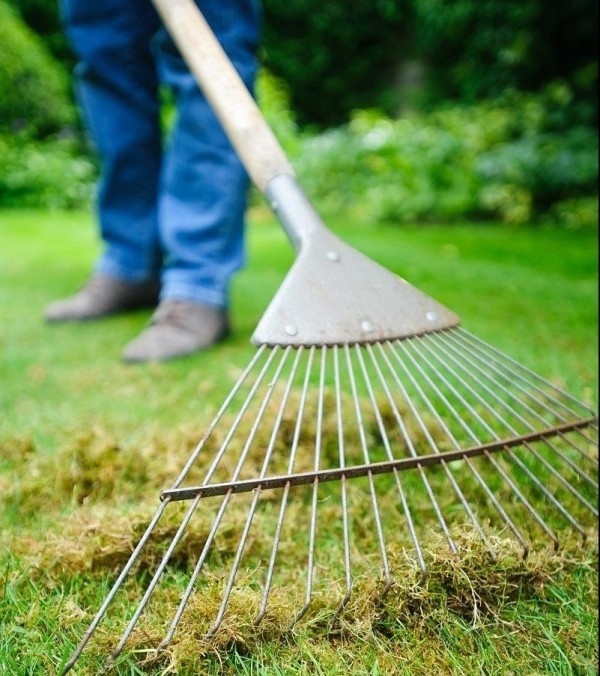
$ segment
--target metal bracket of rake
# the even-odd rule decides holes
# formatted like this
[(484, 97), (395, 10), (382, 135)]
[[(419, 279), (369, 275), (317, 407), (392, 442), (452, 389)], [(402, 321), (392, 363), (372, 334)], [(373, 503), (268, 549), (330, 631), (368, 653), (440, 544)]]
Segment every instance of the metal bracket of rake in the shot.
[(594, 425), (598, 421), (596, 417), (590, 418), (552, 427), (545, 430), (459, 450), (381, 462), (357, 465), (349, 467), (245, 480), (234, 481), (166, 490), (160, 494), (161, 501), (181, 501), (218, 496), (230, 493), (244, 493), (258, 490), (283, 488), (287, 485), (292, 486), (308, 485), (316, 482), (321, 483), (362, 477), (430, 466), (457, 461), (520, 446), (526, 446), (530, 443)]

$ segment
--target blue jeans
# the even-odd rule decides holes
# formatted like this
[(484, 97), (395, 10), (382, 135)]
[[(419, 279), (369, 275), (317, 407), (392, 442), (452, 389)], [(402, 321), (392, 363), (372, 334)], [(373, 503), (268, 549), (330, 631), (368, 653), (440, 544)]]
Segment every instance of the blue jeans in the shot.
[[(244, 259), (244, 219), (248, 178), (216, 118), (158, 18), (150, 0), (61, 0), (64, 25), (79, 62), (76, 68), (77, 95), (88, 127), (100, 155), (102, 172), (98, 192), (98, 215), (104, 248), (95, 270), (133, 282), (161, 278), (161, 297), (193, 301), (223, 307), (227, 305), (229, 281)], [(250, 90), (255, 77), (260, 18), (259, 0), (195, 0)], [(167, 85), (174, 93), (178, 114), (169, 138), (163, 143), (159, 111), (159, 85)]]

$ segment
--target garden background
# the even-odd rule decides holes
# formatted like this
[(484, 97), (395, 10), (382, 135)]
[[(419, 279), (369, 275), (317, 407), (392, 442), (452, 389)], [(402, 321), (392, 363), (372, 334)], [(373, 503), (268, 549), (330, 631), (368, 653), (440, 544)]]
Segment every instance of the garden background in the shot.
[[(361, 250), (457, 311), (470, 329), (597, 409), (597, 237), (598, 215), (597, 4), (587, 0), (550, 4), (541, 0), (264, 0), (264, 35), (257, 95), (260, 105), (293, 162), (303, 186), (332, 229)], [(74, 58), (62, 33), (55, 0), (0, 0), (0, 674), (53, 674), (66, 659), (98, 605), (133, 536), (156, 502), (156, 496), (174, 477), (254, 350), (248, 338), (293, 259), (288, 243), (257, 193), (252, 192), (249, 216), (249, 262), (233, 288), (233, 336), (221, 346), (182, 362), (131, 368), (119, 363), (120, 349), (149, 319), (143, 311), (86, 326), (44, 327), (41, 318), (44, 305), (83, 283), (98, 247), (93, 225), (94, 185), (99, 171), (93, 148), (82, 127), (72, 93)], [(597, 592), (595, 536), (586, 547), (569, 543), (561, 553), (545, 551), (523, 563), (509, 550), (502, 566), (464, 559), (446, 578), (441, 565), (425, 590), (401, 587), (408, 603), (369, 613), (332, 640), (310, 624), (284, 639), (233, 629), (219, 643), (190, 654), (188, 644), (157, 664), (130, 654), (118, 673), (371, 673), (597, 673)], [(460, 584), (466, 576), (477, 586), (504, 590), (487, 598), (484, 613)], [(162, 91), (165, 131), (175, 111), (169, 91)], [(98, 673), (94, 654), (85, 669)], [(433, 543), (431, 556), (443, 556)]]

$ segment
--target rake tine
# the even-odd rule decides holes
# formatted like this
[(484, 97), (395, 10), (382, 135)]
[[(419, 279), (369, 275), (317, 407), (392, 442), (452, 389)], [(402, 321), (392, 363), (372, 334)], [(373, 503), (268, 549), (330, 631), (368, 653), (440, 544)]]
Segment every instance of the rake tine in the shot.
[[(332, 619), (331, 624), (335, 622), (351, 598), (352, 590), (351, 564), (349, 530), (349, 521), (347, 495), (347, 483), (346, 476), (342, 474), (341, 481), (342, 516), (343, 532), (344, 560), (345, 578), (345, 594), (335, 611)], [(333, 346), (333, 353), (335, 394), (337, 417), (337, 426), (338, 442), (339, 464), (342, 469), (346, 467), (345, 448), (345, 442), (343, 430), (343, 417), (341, 391), (339, 357), (339, 350), (338, 346)]]
[[(379, 350), (396, 384), (400, 389), (404, 398), (429, 444), (434, 453), (440, 454), (440, 450), (426, 426), (412, 399), (408, 394), (404, 385), (393, 368), (388, 357), (383, 350), (382, 346), (378, 343)], [(453, 489), (474, 526), (487, 548), (494, 561), (497, 557), (482, 527), (470, 506), (447, 463), (443, 460), (441, 464), (451, 484)], [(405, 427), (402, 422), (400, 413), (373, 352), (372, 348), (369, 344), (367, 348), (372, 359), (380, 382), (384, 390), (409, 449), (416, 454), (412, 443), (405, 433)], [(450, 550), (455, 553), (458, 551), (452, 539), (449, 539)], [(444, 519), (442, 528), (447, 538), (450, 536)]]
[[(584, 480), (591, 484), (594, 488), (598, 489), (598, 483), (567, 457), (549, 440), (545, 440), (545, 443), (577, 474)], [(512, 407), (481, 381), (477, 382), (500, 404), (523, 423), (528, 431), (535, 431), (535, 427)], [(479, 399), (512, 433), (517, 434), (517, 431), (504, 419), (500, 417), (497, 411), (491, 408), (487, 402), (483, 400), (477, 395)], [(455, 358), (440, 346), (440, 349), (456, 364), (463, 370), (472, 376), (466, 367), (458, 362)], [(532, 409), (528, 406), (524, 405), (527, 410), (534, 416), (543, 422), (548, 423)], [(491, 377), (475, 364), (468, 362), (475, 369), (488, 379)], [(495, 384), (510, 396), (514, 398), (514, 395), (496, 381), (491, 381)], [(569, 440), (569, 444), (577, 450), (587, 457), (574, 443)], [(567, 442), (568, 438), (560, 430), (557, 434)], [(522, 400), (517, 399), (519, 403), (523, 404)], [(463, 359), (463, 354), (459, 353)]]
[[(385, 392), (395, 417), (396, 421), (412, 457), (419, 457), (404, 423), (385, 379), (370, 347), (368, 346), (379, 380)], [(435, 453), (441, 453), (438, 448), (407, 392), (406, 389), (393, 370), (388, 358), (379, 345), (383, 357), (394, 378), (420, 427), (427, 439), (430, 446)], [(424, 484), (452, 553), (457, 554), (458, 550), (449, 530), (441, 509), (435, 497), (422, 465), (418, 467)], [(463, 506), (483, 540), (487, 543), (485, 534), (470, 508), (447, 463), (441, 462), (443, 468)], [(391, 451), (386, 447), (391, 460)], [(493, 549), (489, 551), (494, 556)]]
[[(549, 422), (541, 417), (538, 412), (533, 409), (506, 387), (486, 373), (483, 368), (479, 367), (471, 362), (468, 364), (474, 367), (485, 377), (498, 387), (512, 399), (516, 400), (520, 404), (530, 413), (539, 420), (545, 423)], [(588, 455), (571, 440), (564, 436), (563, 432), (557, 432), (561, 437), (588, 460), (595, 463), (596, 460)], [(469, 353), (480, 363), (497, 374), (503, 377), (500, 371), (492, 364), (487, 361), (482, 357), (476, 354)], [(517, 386), (519, 390), (529, 398), (541, 406), (551, 411), (545, 402), (519, 386)], [(529, 421), (526, 421), (515, 409), (511, 408), (511, 412), (516, 416), (530, 429), (534, 429)], [(453, 351), (467, 361), (469, 361), (462, 351), (460, 347), (450, 346)], [(565, 417), (553, 412), (560, 421), (567, 422)], [(502, 400), (494, 395), (497, 400), (507, 408), (508, 404)], [(598, 442), (586, 436), (586, 440), (596, 445)], [(581, 434), (581, 429), (576, 431)], [(456, 343), (456, 341), (452, 339), (452, 342)], [(541, 392), (536, 387), (536, 391)], [(549, 387), (553, 387), (549, 383)]]
[[(473, 340), (482, 344), (489, 350), (488, 354), (476, 345), (468, 344), (471, 348), (484, 355), (477, 359), (499, 375), (501, 375), (500, 370), (489, 361), (489, 353), (499, 354), (503, 359), (512, 363), (561, 396), (575, 403), (588, 414), (595, 416), (594, 412), (566, 393), (523, 366), (476, 338), (472, 336)], [(577, 416), (577, 412), (565, 406), (563, 402), (535, 385), (532, 381), (526, 379), (516, 371), (509, 369), (505, 364), (501, 364), (509, 373), (512, 378), (503, 375), (522, 392), (542, 406), (551, 411), (559, 420), (566, 420), (556, 411), (552, 411), (543, 400), (533, 397), (532, 393), (525, 390), (516, 383), (514, 378), (520, 379), (545, 398), (549, 399), (570, 413)], [(580, 429), (573, 431), (588, 442), (598, 447), (598, 440), (588, 436), (585, 430)], [(587, 459), (597, 465), (597, 459), (590, 456), (570, 440), (570, 444)], [(462, 330), (446, 334), (453, 340), (462, 340), (466, 332)], [(589, 426), (597, 429), (598, 425), (597, 420)], [(515, 395), (504, 389), (508, 393), (514, 397)]]
[[(181, 538), (202, 497), (200, 492), (192, 502), (179, 528), (154, 575), (145, 593), (113, 653), (110, 655), (109, 662), (114, 661), (120, 654), (127, 640), (131, 634), (160, 579), (174, 550)], [(247, 397), (246, 401), (221, 449), (220, 454), (224, 453), (235, 430), (256, 392), (268, 368), (278, 351), (274, 349), (271, 353)], [(208, 539), (203, 552), (206, 555), (216, 532), (216, 528), (220, 523), (231, 496), (231, 491), (225, 496), (220, 513), (220, 518), (216, 521), (212, 531), (213, 537)], [(245, 462), (250, 446), (250, 439), (239, 459), (233, 478), (237, 478)], [(206, 481), (208, 480), (216, 468), (218, 462), (213, 462), (208, 474)], [(273, 389), (269, 389), (267, 394), (268, 398)], [(255, 423), (254, 432), (258, 422), (258, 418)]]
[[(576, 444), (574, 440), (566, 436), (563, 432), (559, 432), (558, 436), (567, 444), (574, 450), (578, 452), (584, 459), (596, 465), (597, 465), (598, 459), (591, 456), (582, 448)], [(593, 440), (591, 438), (585, 437), (586, 441), (593, 444), (597, 446), (599, 441)], [(596, 487), (598, 487), (598, 482), (594, 482)]]
[[(552, 501), (555, 506), (559, 504), (559, 509), (563, 515), (567, 515), (570, 522), (577, 527), (577, 523), (564, 507), (554, 498), (523, 463), (519, 460), (511, 448), (506, 449), (511, 458), (516, 461), (519, 465), (526, 473), (542, 490), (545, 495)], [(486, 408), (512, 433), (516, 435), (517, 431), (499, 413), (496, 409), (493, 408), (467, 385), (466, 385)], [(512, 412), (532, 431), (534, 427), (524, 419), (518, 413), (502, 400), (488, 387), (483, 383), (481, 383), (488, 393)], [(449, 358), (461, 368), (466, 371), (464, 366), (458, 363), (454, 357), (443, 350)], [(541, 523), (537, 517), (537, 513), (534, 509), (534, 515), (542, 527), (548, 532), (546, 525)], [(556, 544), (558, 543), (553, 533), (552, 538)], [(578, 530), (583, 533), (579, 526)], [(527, 448), (531, 448), (528, 443)], [(547, 440), (543, 442), (548, 444)]]
[[(507, 451), (514, 462), (528, 477), (543, 494), (582, 536), (585, 541), (587, 534), (581, 525), (570, 513), (541, 482), (531, 470), (522, 461), (513, 449), (507, 449)], [(531, 450), (530, 444), (524, 443), (528, 450)]]
[[(493, 505), (498, 512), (505, 523), (513, 533), (522, 547), (524, 558), (529, 554), (529, 546), (523, 537), (521, 533), (504, 509), (469, 457), (463, 458), (478, 482), (484, 490)], [(424, 378), (426, 380), (443, 402), (447, 409), (463, 429), (477, 445), (480, 443), (475, 434), (458, 413), (455, 408), (439, 388), (425, 372), (417, 361), (409, 353), (404, 344), (400, 341), (395, 341), (396, 345), (406, 354)], [(430, 401), (426, 398), (425, 402), (431, 412), (435, 415), (437, 420), (447, 431), (448, 429), (436, 409)], [(459, 450), (462, 448), (454, 436), (450, 432), (450, 438)], [(423, 358), (419, 350), (412, 345), (413, 349)]]
[[(397, 487), (399, 492), (402, 505), (411, 537), (416, 551), (417, 559), (421, 572), (421, 580), (424, 581), (427, 576), (427, 569), (420, 543), (417, 536), (415, 527), (402, 483), (397, 469), (393, 470)], [(366, 345), (376, 369), (380, 369), (373, 354), (372, 347), (368, 345)], [(389, 459), (394, 459), (390, 449), (386, 448)], [(383, 353), (380, 342), (377, 344), (383, 355)], [(390, 400), (394, 405), (393, 396)], [(386, 381), (382, 379), (382, 384)]]
[[(383, 591), (380, 596), (382, 598), (386, 595), (392, 584), (384, 537), (381, 522), (381, 518), (375, 490), (374, 481), (372, 472), (368, 472), (368, 476), (372, 505), (373, 509), (385, 580), (385, 586)], [(355, 377), (351, 359), (350, 348), (346, 344), (344, 347), (355, 411), (361, 445), (365, 463), (371, 462), (357, 390)], [(356, 345), (356, 351), (361, 359), (360, 346)]]
[(274, 536), (272, 549), (268, 568), (259, 610), (256, 617), (253, 622), (253, 626), (257, 626), (261, 623), (265, 616), (268, 603), (268, 599), (271, 587), (274, 571), (276, 559), (279, 549), (284, 518), (287, 507), (287, 503), (291, 484), (288, 481), (283, 490), (282, 499), (279, 516)]
[[(135, 564), (140, 554), (158, 523), (170, 501), (168, 498), (160, 504), (154, 516), (127, 563), (119, 575), (110, 591), (72, 655), (66, 664), (62, 673), (65, 674), (69, 672), (77, 661), (91, 638), (130, 571)], [(196, 461), (206, 442), (229, 407), (232, 401), (263, 354), (265, 348), (263, 345), (256, 353), (239, 378), (230, 392), (202, 438), (189, 458), (183, 469), (173, 485), (173, 489), (179, 487)]]
[[(480, 368), (478, 370), (499, 387), (510, 397), (518, 402), (533, 416), (542, 422), (547, 424), (551, 424), (538, 413), (499, 382), (493, 379)], [(514, 383), (518, 390), (524, 394), (530, 399), (554, 415), (562, 422), (567, 422), (568, 419), (548, 407), (544, 400), (534, 396), (531, 392), (526, 390), (513, 381), (508, 381)], [(491, 370), (495, 373), (505, 378), (497, 367), (477, 354), (473, 354), (474, 357), (487, 368)], [(596, 463), (596, 459), (589, 456), (571, 440), (564, 438), (570, 445), (587, 459)], [(582, 430), (577, 430), (577, 433), (581, 435), (589, 442), (597, 446), (598, 442), (584, 434)], [(525, 382), (535, 391), (548, 398), (548, 395), (528, 381)], [(597, 426), (597, 420), (589, 426)], [(553, 385), (547, 383), (548, 387), (555, 389)], [(454, 348), (455, 352), (461, 354), (458, 349)], [(576, 413), (570, 409), (567, 409), (570, 413)], [(587, 412), (586, 408), (582, 406), (583, 410)], [(530, 425), (527, 421), (525, 424)], [(559, 403), (558, 400), (553, 400)]]
[[(277, 556), (278, 553), (284, 519), (287, 508), (287, 503), (291, 485), (288, 481), (284, 487), (279, 516), (277, 524), (268, 568), (259, 611), (253, 623), (256, 627), (261, 622), (265, 615)], [(310, 379), (316, 349), (312, 347), (309, 353), (296, 421), (289, 459), (288, 470), (288, 474), (292, 473), (299, 442), (304, 415)], [(300, 346), (298, 359), (304, 348)]]
[(556, 446), (551, 440), (545, 438), (544, 443), (561, 459), (584, 481), (591, 485), (594, 489), (598, 490), (598, 483), (569, 458), (559, 449)]
[(162, 559), (143, 597), (121, 637), (119, 642), (107, 660), (107, 668), (110, 668), (122, 651), (125, 644), (132, 632), (139, 619), (168, 563), (174, 550), (184, 533), (201, 499), (201, 495), (198, 495), (191, 503), (186, 514)]
[[(555, 534), (545, 521), (495, 459), (487, 450), (485, 456), (525, 507), (528, 512), (538, 523), (554, 543), (555, 551), (560, 546)], [(498, 412), (477, 392), (471, 386), (455, 369), (451, 367), (444, 361), (448, 369), (469, 392), (493, 415), (513, 433), (517, 434), (516, 430), (502, 418)], [(500, 441), (500, 437), (456, 389), (442, 375), (442, 378), (450, 388), (453, 393), (488, 432), (496, 440)], [(436, 360), (442, 362), (441, 358), (421, 338), (416, 339)], [(464, 370), (466, 370), (454, 357), (441, 347), (440, 348), (443, 354), (454, 363)], [(467, 370), (469, 377), (474, 376)]]
[[(257, 351), (229, 394), (205, 433), (193, 452), (188, 459), (183, 469), (171, 488), (178, 488), (185, 479), (196, 462), (201, 451), (204, 445), (225, 413), (229, 408), (233, 399), (265, 351), (266, 346), (261, 346)], [(266, 369), (267, 363), (258, 377), (260, 378)], [(272, 352), (268, 362), (269, 363), (273, 356)]]
[[(256, 490), (239, 545), (228, 581), (217, 616), (213, 625), (206, 634), (210, 637), (214, 635), (221, 624), (235, 580), (240, 562), (244, 551), (261, 492), (260, 485)], [(264, 459), (259, 478), (261, 479), (265, 477), (272, 455), (292, 383), (294, 373), (288, 382)], [(284, 365), (292, 348), (288, 346), (271, 382), (268, 393), (263, 402), (258, 414), (255, 425), (251, 431), (246, 446), (250, 447), (256, 435), (258, 424), (262, 419), (272, 395), (273, 389), (279, 378)], [(298, 356), (297, 354), (294, 366), (297, 366)]]
[[(419, 463), (418, 467), (421, 478), (433, 507), (443, 532), (448, 542), (450, 550), (453, 554), (457, 554), (457, 548), (455, 543), (451, 536), (445, 519), (424, 470), (423, 466)], [(378, 364), (374, 362), (375, 368), (389, 403), (392, 408), (396, 421), (412, 457), (417, 458), (418, 454), (410, 437), (407, 431), (406, 426), (389, 390), (383, 378)], [(361, 353), (359, 352), (360, 360), (364, 378), (369, 394), (385, 449), (389, 459), (392, 460), (393, 456), (389, 440), (376, 399), (365, 368)], [(370, 356), (373, 358), (372, 351)]]
[[(209, 547), (205, 546), (191, 577), (167, 634), (159, 646), (159, 650), (164, 648), (170, 643), (186, 607), (205, 559), (216, 533), (216, 528), (207, 541)], [(253, 519), (260, 492), (258, 487), (256, 493), (236, 558), (232, 568), (232, 574), (230, 580), (231, 585), (237, 571), (240, 559), (247, 540), (247, 536)], [(262, 418), (265, 409), (272, 393), (272, 386), (264, 400), (256, 421), (254, 431), (249, 442), (253, 439), (258, 423)], [(273, 383), (277, 381), (289, 354), (289, 347), (285, 352), (277, 368)], [(224, 612), (230, 592), (230, 585), (225, 593), (223, 604), (219, 613)], [(273, 439), (265, 460), (265, 466), (262, 474), (263, 476), (271, 456), (272, 452)], [(287, 394), (282, 404), (281, 415), (287, 401)], [(221, 516), (225, 513), (226, 502), (222, 509)], [(218, 627), (220, 623), (219, 618), (215, 623)], [(222, 519), (217, 519), (217, 527)], [(278, 417), (279, 425), (282, 417)], [(209, 629), (208, 636), (212, 635)], [(289, 385), (287, 391), (289, 396)]]
[[(434, 494), (424, 469), (423, 465), (419, 464), (418, 467), (420, 476), (432, 506), (452, 553), (457, 555), (458, 549), (452, 537), (441, 508)], [(385, 382), (382, 383), (399, 428), (410, 453), (413, 458), (417, 458), (418, 454), (416, 450), (397, 407)], [(388, 457), (393, 458), (390, 445), (376, 400), (363, 365), (363, 371), (373, 406), (375, 415)], [(379, 375), (381, 373), (376, 364), (376, 369)]]
[[(509, 372), (509, 379), (513, 382), (517, 378), (546, 398), (553, 402), (576, 417), (580, 417), (580, 413), (567, 406), (563, 401), (567, 400), (582, 410), (589, 416), (594, 417), (596, 413), (569, 394), (548, 381), (536, 373), (464, 329), (459, 327), (448, 334), (463, 339), (473, 348), (482, 353), (489, 358), (493, 358), (500, 367)], [(553, 391), (555, 396), (551, 395), (547, 390)], [(541, 389), (541, 385), (548, 389)], [(521, 374), (526, 373), (528, 378)]]
[[(259, 388), (262, 383), (269, 368), (280, 348), (277, 345), (270, 353), (248, 394), (228, 432), (222, 444), (206, 474), (203, 484), (207, 484), (213, 476), (240, 424)], [(269, 391), (273, 388), (271, 384)]]
[[(292, 629), (306, 613), (312, 601), (314, 574), (315, 543), (316, 533), (319, 479), (315, 478), (313, 486), (309, 538), (309, 546), (305, 603), (296, 615), (292, 623)], [(320, 463), (322, 436), (324, 393), (325, 371), (327, 351), (327, 347), (323, 347), (321, 354), (321, 366), (319, 380), (319, 388), (317, 410), (317, 424), (315, 444), (314, 470), (318, 471)]]
[[(561, 474), (542, 456), (533, 448), (530, 444), (526, 443), (527, 448), (531, 451), (535, 458), (544, 465), (553, 476), (575, 497), (590, 511), (597, 517), (598, 515), (598, 510)], [(545, 440), (543, 442), (546, 446), (547, 444)]]
[[(434, 440), (413, 401), (384, 351), (382, 346), (378, 344), (379, 350), (394, 380), (398, 386), (427, 439), (430, 446), (436, 454), (442, 453)], [(482, 527), (471, 508), (447, 463), (442, 461), (442, 465), (455, 491), (478, 533), (486, 546), (493, 560), (497, 560), (497, 556), (488, 539)], [(417, 389), (422, 399), (428, 403), (427, 397), (393, 347), (388, 340), (387, 345), (389, 350), (400, 364), (411, 382)], [(461, 448), (443, 421), (436, 415), (446, 433), (457, 449)], [(382, 378), (382, 384), (386, 379)]]
[(86, 646), (102, 620), (109, 606), (132, 568), (135, 564), (141, 552), (159, 521), (170, 501), (165, 499), (159, 506), (145, 532), (132, 553), (127, 563), (124, 567), (84, 635), (63, 669), (62, 674), (67, 674), (73, 667), (81, 655)]
[[(114, 651), (109, 658), (109, 664), (118, 657), (131, 634), (161, 577), (175, 548), (181, 539), (202, 497), (200, 492), (192, 502), (182, 522), (153, 577), (145, 593)], [(232, 436), (243, 415), (247, 409), (278, 350), (274, 349), (271, 353), (262, 370), (254, 384), (237, 418), (218, 455), (222, 455), (227, 447)], [(230, 490), (224, 498), (219, 514), (219, 518), (215, 520), (211, 533), (212, 537), (208, 538), (203, 550), (202, 565), (214, 538), (216, 530), (229, 503), (232, 494)], [(233, 479), (237, 479), (245, 462), (253, 438), (252, 434), (239, 459), (238, 464), (234, 472)], [(264, 405), (260, 411), (254, 424), (253, 431), (255, 433), (258, 423), (264, 412)], [(211, 477), (218, 463), (214, 461), (204, 482)], [(189, 584), (186, 593), (186, 603), (191, 592)], [(268, 391), (266, 397), (267, 402), (272, 392), (272, 386)], [(200, 566), (197, 572), (199, 573), (202, 566)]]

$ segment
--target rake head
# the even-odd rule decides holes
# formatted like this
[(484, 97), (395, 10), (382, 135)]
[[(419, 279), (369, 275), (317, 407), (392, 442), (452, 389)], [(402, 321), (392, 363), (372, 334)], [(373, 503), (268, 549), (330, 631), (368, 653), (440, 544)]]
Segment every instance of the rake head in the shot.
[[(256, 626), (269, 622), (273, 604), (287, 607), (287, 628), (328, 603), (331, 623), (342, 617), (357, 580), (369, 577), (377, 583), (379, 597), (385, 595), (410, 559), (426, 578), (428, 565), (424, 544), (437, 530), (453, 554), (460, 554), (454, 526), (466, 526), (479, 537), (492, 559), (497, 559), (497, 534), (514, 538), (525, 557), (531, 545), (545, 538), (557, 549), (561, 530), (577, 531), (583, 539), (597, 517), (597, 420), (589, 409), (461, 328), (453, 328), (410, 338), (360, 345), (259, 348), (172, 487), (163, 492), (155, 515), (65, 670), (70, 669), (105, 616), (109, 606), (128, 577), (134, 575), (144, 548), (155, 546), (153, 536), (173, 509), (180, 525), (165, 551), (108, 662), (115, 661), (165, 580), (169, 580), (178, 549), (196, 539), (197, 556), (181, 582), (179, 606), (164, 627), (164, 637), (158, 648), (166, 648), (188, 614), (209, 638), (226, 622), (231, 607), (245, 606)], [(219, 601), (210, 614), (216, 588)]]

